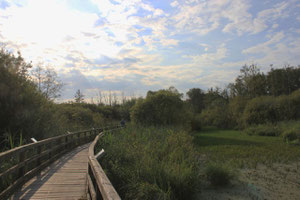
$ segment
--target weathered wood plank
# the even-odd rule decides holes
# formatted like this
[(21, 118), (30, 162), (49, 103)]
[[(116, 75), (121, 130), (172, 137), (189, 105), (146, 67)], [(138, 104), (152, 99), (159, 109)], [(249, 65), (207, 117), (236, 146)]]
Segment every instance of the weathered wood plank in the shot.
[[(94, 186), (92, 181), (88, 183), (88, 187), (92, 187), (92, 185), (95, 189), (97, 186), (97, 191), (101, 191), (101, 195), (104, 200), (121, 200), (120, 196), (118, 194), (112, 185), (108, 178), (104, 172), (104, 171), (97, 160), (94, 154), (94, 148), (97, 143), (99, 139), (99, 138), (103, 136), (103, 133), (100, 133), (94, 140), (89, 147), (88, 153), (89, 153), (88, 159), (88, 163), (90, 172), (88, 172), (88, 176), (92, 176), (95, 181), (96, 185)], [(96, 195), (98, 195), (98, 192), (96, 192)], [(97, 196), (96, 198), (102, 198)], [(92, 196), (92, 193), (89, 194)]]
[[(19, 163), (13, 166), (9, 169), (0, 170), (0, 177), (3, 178), (8, 174), (16, 172), (19, 178), (15, 180), (13, 184), (9, 186), (4, 190), (0, 192), (0, 199), (5, 198), (12, 194), (17, 188), (21, 186), (27, 181), (27, 182), (19, 191), (15, 193), (15, 199), (45, 199), (45, 194), (47, 199), (78, 199), (86, 196), (87, 189), (86, 185), (87, 179), (88, 149), (86, 145), (83, 145), (84, 149), (76, 148), (80, 151), (75, 150), (64, 156), (61, 156), (70, 149), (80, 144), (88, 142), (104, 129), (101, 129), (102, 128), (72, 133), (47, 139), (34, 143), (15, 148), (6, 152), (0, 153), (0, 163), (11, 157), (19, 157)], [(99, 184), (110, 185), (106, 188), (101, 188), (102, 196), (106, 199), (111, 199), (116, 191), (110, 194), (109, 189), (111, 186), (114, 189), (95, 157), (92, 151), (93, 158), (91, 164), (95, 169), (91, 170), (96, 179), (104, 179), (100, 182), (93, 177), (94, 185), (97, 181), (97, 197), (100, 188)], [(36, 167), (32, 169), (26, 166), (30, 163), (36, 161)], [(114, 126), (116, 127), (104, 128), (107, 130), (117, 129), (120, 126)], [(60, 157), (51, 167), (46, 167), (51, 163)], [(101, 135), (98, 135), (93, 146), (93, 149), (98, 140)], [(35, 151), (37, 155), (29, 153), (31, 151)], [(31, 178), (38, 173), (40, 174), (34, 178)], [(45, 168), (47, 168), (41, 173), (40, 171)], [(50, 159), (46, 160), (45, 161), (45, 156)], [(26, 158), (26, 154), (31, 155)], [(23, 197), (19, 195), (23, 193)], [(56, 167), (59, 166), (59, 171)], [(117, 198), (112, 199), (119, 199), (117, 194)], [(81, 151), (86, 153), (80, 153)]]
[(88, 188), (90, 195), (90, 196), (92, 200), (96, 200), (96, 192), (92, 181), (89, 175), (87, 175)]
[(20, 189), (15, 193), (13, 199), (75, 199), (79, 199), (85, 196), (87, 166), (88, 156), (87, 158), (88, 150), (88, 144), (79, 147), (63, 156), (58, 160), (41, 172), (41, 174), (35, 177), (30, 180)]

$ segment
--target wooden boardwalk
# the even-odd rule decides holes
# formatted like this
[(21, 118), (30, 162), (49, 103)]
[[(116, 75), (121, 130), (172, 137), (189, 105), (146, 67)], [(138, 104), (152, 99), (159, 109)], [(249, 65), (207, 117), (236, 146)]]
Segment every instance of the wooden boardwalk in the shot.
[(86, 195), (86, 180), (88, 164), (88, 150), (89, 144), (85, 144), (64, 155), (58, 160), (45, 169), (38, 175), (33, 178), (24, 185), (18, 190), (17, 190), (13, 196), (13, 199), (31, 199), (35, 200), (40, 199), (46, 200), (47, 199), (58, 199), (71, 200), (85, 199)]

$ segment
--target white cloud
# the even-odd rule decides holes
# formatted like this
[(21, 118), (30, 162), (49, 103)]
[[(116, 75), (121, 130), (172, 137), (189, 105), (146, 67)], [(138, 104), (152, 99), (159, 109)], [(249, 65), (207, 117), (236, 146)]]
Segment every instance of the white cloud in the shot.
[(295, 37), (286, 35), (282, 32), (279, 32), (271, 36), (269, 40), (261, 44), (259, 44), (244, 50), (243, 51), (244, 54), (259, 54), (261, 58), (257, 58), (256, 57), (255, 62), (262, 66), (268, 66), (272, 63), (274, 66), (281, 67), (285, 65), (285, 64), (298, 65), (299, 65), (299, 59), (296, 52), (300, 52), (300, 39)]
[[(207, 1), (197, 0), (172, 1), (170, 5), (174, 10), (163, 9), (141, 0), (91, 0), (100, 13), (90, 13), (77, 10), (69, 7), (65, 0), (29, 0), (21, 6), (16, 6), (16, 0), (12, 0), (11, 6), (0, 10), (0, 34), (1, 42), (6, 44), (9, 49), (21, 50), (26, 60), (41, 61), (53, 64), (70, 83), (78, 77), (82, 77), (81, 82), (85, 85), (87, 92), (99, 87), (109, 87), (111, 83), (118, 91), (127, 84), (129, 88), (138, 90), (141, 86), (143, 90), (172, 85), (186, 86), (190, 84), (207, 87), (218, 86), (235, 78), (241, 66), (253, 62), (263, 65), (263, 64), (280, 63), (284, 61), (295, 63), (299, 61), (300, 41), (296, 36), (300, 33), (298, 28), (288, 24), (289, 28), (283, 32), (274, 32), (283, 27), (281, 21), (289, 16), (287, 12), (291, 7), (290, 1), (284, 1), (278, 4), (273, 4), (264, 10), (258, 11), (253, 2), (248, 0), (211, 0)], [(254, 45), (242, 51), (242, 58), (239, 57), (240, 45), (244, 45), (245, 43)], [(258, 38), (265, 37), (266, 41), (260, 44), (254, 44), (260, 42)], [(213, 31), (217, 31), (218, 39), (214, 34), (208, 35)], [(255, 36), (250, 34), (262, 33)], [(227, 57), (232, 54), (232, 58)], [(76, 70), (81, 74), (76, 74)]]
[(223, 32), (228, 33), (236, 33), (239, 35), (246, 33), (256, 34), (268, 28), (269, 24), (280, 18), (288, 17), (287, 9), (290, 4), (288, 2), (284, 2), (276, 4), (271, 8), (263, 10), (258, 13), (256, 17), (252, 15), (249, 11), (251, 5), (249, 1), (241, 0), (235, 0), (231, 1), (227, 0), (212, 0), (208, 1), (188, 1), (183, 4), (178, 6), (180, 9), (178, 13), (173, 17), (173, 22), (174, 26), (178, 29), (178, 32), (183, 31), (190, 31), (195, 32), (201, 35), (205, 35), (214, 30), (215, 30), (222, 25), (221, 20), (225, 19), (229, 21), (223, 28)]
[(178, 44), (178, 40), (172, 39), (163, 39), (159, 42), (161, 42), (163, 46), (176, 46)]
[(173, 1), (170, 5), (173, 7), (177, 7), (179, 5), (178, 1)]
[(278, 28), (279, 26), (279, 24), (273, 24), (272, 27), (274, 29)]
[(95, 22), (99, 19), (96, 14), (85, 13), (74, 10), (70, 10), (63, 1), (43, 0), (45, 1), (33, 0), (29, 0), (25, 6), (23, 7), (13, 5), (0, 12), (0, 23), (3, 28), (0, 32), (4, 39), (2, 43), (19, 45), (19, 49), (27, 59), (37, 61), (37, 62), (49, 60), (53, 65), (64, 65), (65, 60), (63, 58), (72, 51), (80, 52), (84, 50), (84, 56), (88, 59), (92, 59), (97, 57), (100, 55), (108, 55), (112, 56), (117, 55), (118, 51), (120, 50), (109, 37), (108, 33), (104, 30), (95, 28)]
[(205, 66), (213, 66), (217, 64), (217, 62), (218, 62), (223, 59), (226, 58), (227, 50), (227, 49), (223, 43), (216, 51), (215, 53), (205, 53), (200, 55), (190, 56), (192, 55), (187, 55), (183, 56), (186, 58), (190, 58), (192, 59), (194, 64), (200, 66), (198, 65)]
[(270, 45), (276, 44), (277, 43), (281, 41), (284, 37), (285, 36), (283, 32), (278, 32), (269, 39), (269, 40), (265, 42), (254, 46), (246, 49), (241, 52), (244, 54), (248, 54), (263, 53), (267, 54), (271, 49)]

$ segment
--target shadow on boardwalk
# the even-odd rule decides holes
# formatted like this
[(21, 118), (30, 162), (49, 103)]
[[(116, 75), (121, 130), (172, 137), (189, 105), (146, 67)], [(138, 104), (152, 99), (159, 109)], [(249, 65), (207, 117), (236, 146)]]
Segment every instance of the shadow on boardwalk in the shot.
[(16, 191), (14, 195), (13, 199), (78, 199), (82, 197), (85, 193), (86, 182), (87, 160), (88, 162), (87, 156), (88, 144), (78, 147), (72, 151), (64, 155), (58, 160), (53, 163), (36, 176), (27, 182), (23, 187)]

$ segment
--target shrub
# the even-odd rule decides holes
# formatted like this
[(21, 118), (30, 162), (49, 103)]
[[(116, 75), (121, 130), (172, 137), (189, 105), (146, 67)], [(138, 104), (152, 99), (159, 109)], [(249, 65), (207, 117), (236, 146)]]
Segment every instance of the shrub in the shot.
[(193, 116), (191, 120), (191, 130), (194, 131), (200, 131), (202, 128), (201, 118), (200, 115), (197, 114)]
[(299, 89), (295, 91), (290, 95), (290, 100), (292, 105), (293, 105), (294, 116), (292, 117), (295, 119), (299, 119), (300, 117), (300, 89)]
[(273, 122), (277, 121), (276, 116), (276, 110), (274, 105), (275, 103), (274, 97), (266, 96), (261, 96), (263, 97), (258, 97), (251, 100), (247, 104), (243, 114), (243, 120), (246, 125), (260, 124), (264, 124), (269, 122)]
[(226, 105), (222, 105), (224, 106), (220, 106), (210, 107), (203, 110), (200, 116), (201, 120), (202, 121), (204, 125), (210, 126), (214, 126), (220, 128), (227, 128), (232, 127), (232, 124), (229, 118)]
[(145, 99), (139, 99), (133, 107), (131, 111), (131, 119), (135, 124), (144, 125), (179, 125), (186, 124), (189, 120), (189, 116), (185, 107), (184, 103), (181, 98), (181, 94), (168, 90), (160, 90), (156, 92), (149, 91)]
[(214, 186), (224, 186), (229, 184), (231, 179), (234, 177), (234, 176), (231, 170), (228, 168), (219, 164), (213, 163), (211, 163), (206, 167), (205, 172), (207, 178), (210, 183)]
[(284, 141), (288, 143), (291, 142), (295, 141), (296, 140), (300, 140), (300, 130), (293, 129), (285, 131), (282, 135)]
[(193, 138), (187, 133), (183, 131), (164, 128), (156, 128), (150, 127), (146, 128), (129, 126), (118, 133), (107, 134), (102, 138), (99, 144), (99, 148), (105, 148), (106, 156), (101, 160), (101, 164), (106, 171), (109, 178), (120, 195), (123, 199), (190, 199), (196, 192), (196, 188), (198, 180), (198, 165), (196, 159), (196, 152), (193, 146)]
[(243, 126), (242, 116), (245, 108), (247, 104), (248, 98), (241, 96), (237, 96), (233, 98), (231, 98), (229, 103), (228, 106), (228, 111), (230, 118), (230, 119), (235, 127), (242, 128)]
[(104, 124), (104, 119), (102, 115), (100, 113), (94, 112), (87, 107), (83, 107), (81, 104), (77, 104), (73, 103), (75, 104), (61, 104), (57, 105), (57, 117), (60, 117), (62, 122), (62, 126), (65, 126), (66, 129), (70, 131), (74, 131), (87, 128), (95, 127), (99, 127)]
[(249, 101), (245, 108), (243, 115), (243, 122), (244, 126), (254, 125), (261, 124), (269, 123), (273, 123), (285, 120), (294, 120), (300, 118), (300, 90), (296, 90), (290, 95), (283, 95), (278, 97), (264, 96), (258, 97), (253, 99)]
[(273, 124), (266, 124), (262, 125), (252, 126), (244, 130), (245, 133), (249, 135), (269, 136), (278, 136), (282, 133), (281, 128)]

